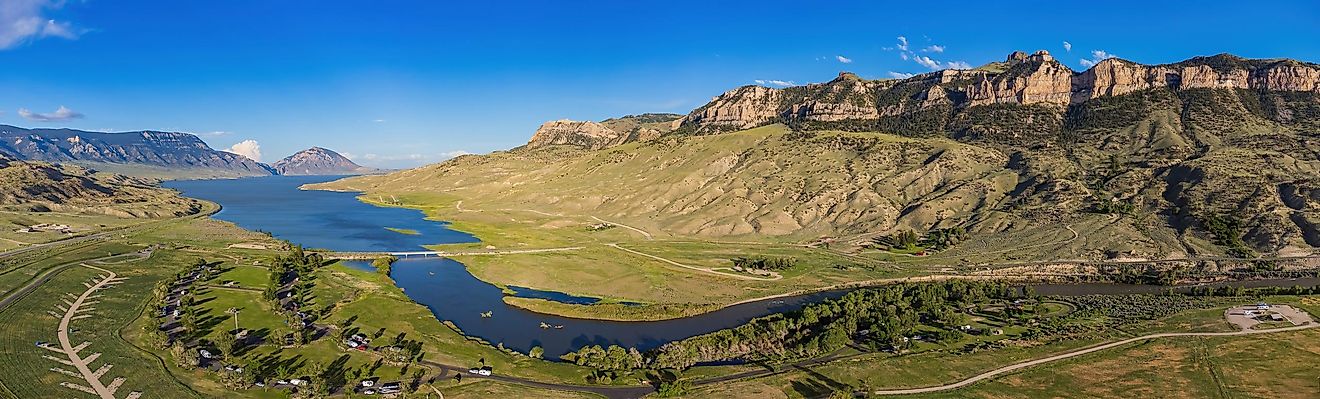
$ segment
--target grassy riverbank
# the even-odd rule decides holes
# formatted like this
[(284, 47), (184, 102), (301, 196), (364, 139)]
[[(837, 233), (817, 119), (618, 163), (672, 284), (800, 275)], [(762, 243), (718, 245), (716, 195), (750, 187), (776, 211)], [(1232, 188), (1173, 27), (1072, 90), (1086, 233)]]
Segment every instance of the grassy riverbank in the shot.
[[(897, 267), (882, 260), (885, 256), (859, 256), (831, 250), (773, 241), (755, 242), (684, 240), (651, 236), (647, 232), (604, 222), (591, 215), (557, 215), (530, 209), (475, 209), (455, 197), (432, 193), (408, 193), (385, 196), (363, 195), (359, 199), (372, 205), (405, 207), (422, 210), (429, 219), (451, 222), (450, 228), (476, 235), (480, 243), (433, 245), (432, 249), (451, 252), (492, 253), (455, 256), (477, 278), (498, 287), (516, 286), (603, 299), (598, 305), (572, 305), (540, 300), (507, 299), (510, 304), (536, 311), (570, 317), (628, 321), (669, 319), (703, 313), (743, 301), (798, 292), (808, 292), (852, 283), (923, 275), (932, 272), (924, 267)], [(734, 258), (773, 257), (791, 261), (791, 268), (761, 272), (735, 269)], [(546, 249), (565, 249), (552, 252), (518, 253)], [(389, 204), (377, 202), (376, 198), (393, 198)], [(631, 302), (638, 306), (621, 306), (621, 302)]]

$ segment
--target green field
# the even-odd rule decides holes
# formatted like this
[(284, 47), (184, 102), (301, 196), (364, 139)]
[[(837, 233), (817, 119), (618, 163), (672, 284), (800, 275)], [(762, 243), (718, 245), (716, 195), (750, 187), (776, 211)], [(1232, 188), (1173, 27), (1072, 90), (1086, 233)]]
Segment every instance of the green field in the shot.
[[(1148, 340), (1018, 371), (961, 389), (906, 397), (957, 398), (1056, 397), (1176, 397), (1199, 398), (1224, 397), (1310, 398), (1320, 392), (1320, 382), (1313, 366), (1320, 358), (1320, 328), (1301, 331), (1242, 337), (1179, 337)], [(963, 353), (948, 347), (928, 347), (907, 355), (854, 353), (846, 358), (818, 365), (786, 369), (786, 373), (697, 388), (686, 396), (696, 398), (737, 397), (755, 392), (758, 397), (804, 398), (827, 396), (836, 391), (862, 391), (933, 386), (951, 383), (999, 367), (1127, 337), (1160, 332), (1213, 332), (1232, 331), (1223, 317), (1225, 306), (1179, 312), (1170, 316), (1117, 329), (1105, 329), (1101, 335), (1042, 344)], [(1266, 301), (1299, 305), (1313, 312), (1317, 298), (1271, 297)], [(702, 373), (684, 377), (701, 379)]]
[[(143, 262), (101, 266), (128, 278), (121, 284), (104, 291), (90, 318), (77, 320), (70, 326), (78, 330), (71, 335), (72, 342), (88, 341), (92, 344), (80, 354), (84, 356), (98, 352), (102, 354), (92, 368), (105, 364), (114, 364), (104, 381), (120, 376), (127, 378), (119, 392), (142, 391), (145, 397), (178, 398), (198, 396), (164, 371), (160, 359), (122, 339), (121, 331), (131, 331), (130, 325), (143, 311), (151, 289), (160, 278), (157, 267), (179, 259), (174, 255), (166, 253), (154, 256), (151, 262)], [(68, 293), (80, 294), (87, 288), (82, 284), (101, 273), (82, 267), (75, 267), (63, 271), (28, 295), (0, 313), (0, 325), (7, 325), (0, 340), (0, 352), (7, 361), (0, 362), (0, 383), (13, 397), (70, 397), (83, 395), (76, 391), (58, 386), (58, 382), (82, 382), (77, 379), (50, 371), (51, 367), (62, 366), (41, 356), (58, 354), (33, 346), (36, 341), (54, 342), (59, 319), (46, 313), (51, 310), (60, 312), (55, 308)]]

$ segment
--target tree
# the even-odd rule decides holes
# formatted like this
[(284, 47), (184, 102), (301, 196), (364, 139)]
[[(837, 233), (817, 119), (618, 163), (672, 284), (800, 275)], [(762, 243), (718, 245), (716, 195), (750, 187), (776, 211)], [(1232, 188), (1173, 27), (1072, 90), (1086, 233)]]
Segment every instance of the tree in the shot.
[(190, 349), (179, 343), (175, 343), (170, 350), (176, 365), (181, 368), (188, 369), (196, 368), (200, 363), (200, 357), (197, 351)]
[(239, 349), (241, 345), (240, 343), (233, 334), (223, 333), (218, 337), (214, 343), (221, 352), (227, 356), (231, 355)]
[(676, 397), (685, 395), (690, 388), (690, 383), (685, 380), (681, 381), (665, 381), (660, 383), (656, 393), (657, 397)]

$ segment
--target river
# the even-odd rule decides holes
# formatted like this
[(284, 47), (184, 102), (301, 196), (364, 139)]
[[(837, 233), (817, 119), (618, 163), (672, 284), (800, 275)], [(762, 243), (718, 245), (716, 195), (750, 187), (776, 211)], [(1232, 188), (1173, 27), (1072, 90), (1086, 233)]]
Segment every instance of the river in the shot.
[[(645, 350), (673, 341), (740, 325), (756, 317), (800, 309), (803, 305), (845, 295), (846, 291), (833, 291), (746, 303), (687, 318), (647, 322), (627, 322), (575, 319), (537, 313), (504, 304), (502, 290), (472, 276), (460, 262), (442, 258), (416, 258), (399, 260), (393, 267), (391, 276), (411, 299), (429, 308), (438, 319), (451, 321), (468, 335), (523, 352), (536, 345), (543, 348), (548, 359), (588, 345), (617, 345)], [(272, 236), (308, 247), (340, 251), (414, 251), (427, 244), (477, 242), (474, 236), (447, 228), (447, 222), (428, 220), (419, 210), (373, 206), (357, 200), (357, 194), (297, 189), (304, 184), (334, 180), (336, 176), (282, 176), (228, 180), (175, 181), (164, 184), (188, 196), (216, 202), (224, 207), (214, 218), (229, 221), (247, 229), (269, 232)], [(1159, 293), (1166, 287), (1106, 284), (1046, 285), (1035, 286), (1036, 292), (1048, 295)], [(518, 296), (542, 298), (570, 303), (591, 303), (597, 299), (515, 287)], [(1236, 283), (1248, 286), (1320, 284), (1316, 279)], [(368, 262), (344, 262), (349, 268), (372, 269)], [(563, 328), (540, 329), (541, 322)], [(481, 317), (482, 312), (492, 312), (492, 318)], [(389, 229), (405, 230), (408, 234)]]
[[(438, 319), (451, 321), (468, 335), (523, 352), (534, 346), (542, 346), (548, 359), (591, 344), (629, 346), (644, 350), (656, 347), (664, 343), (739, 325), (759, 316), (799, 309), (806, 304), (841, 296), (845, 292), (830, 292), (741, 304), (693, 317), (655, 322), (627, 322), (575, 319), (537, 313), (504, 304), (502, 289), (473, 277), (460, 262), (444, 258), (412, 258), (400, 260), (393, 265), (391, 277), (415, 301), (429, 308)], [(308, 247), (340, 251), (402, 251), (421, 250), (424, 244), (476, 242), (472, 235), (448, 229), (445, 222), (426, 220), (418, 210), (374, 206), (358, 201), (356, 194), (324, 191), (298, 190), (300, 185), (337, 179), (333, 176), (280, 176), (224, 180), (171, 181), (164, 184), (188, 196), (218, 203), (224, 207), (213, 218), (232, 222), (246, 229), (267, 232), (275, 237)], [(561, 293), (515, 288), (519, 296), (542, 298), (572, 303), (589, 303), (595, 300)], [(344, 262), (349, 267), (372, 269), (368, 262)], [(415, 230), (418, 234), (405, 234), (386, 228)], [(541, 322), (564, 328), (540, 329)], [(480, 317), (486, 311), (492, 312), (492, 318)]]

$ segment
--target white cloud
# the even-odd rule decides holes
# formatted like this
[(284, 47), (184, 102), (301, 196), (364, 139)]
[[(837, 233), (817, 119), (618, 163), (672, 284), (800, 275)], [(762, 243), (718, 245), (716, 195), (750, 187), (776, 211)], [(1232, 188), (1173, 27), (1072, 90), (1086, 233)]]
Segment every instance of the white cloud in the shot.
[(1072, 45), (1070, 42), (1066, 41), (1063, 42), (1063, 48), (1064, 46), (1066, 52), (1071, 52), (1072, 46)]
[(794, 86), (797, 84), (793, 81), (775, 80), (758, 79), (753, 81), (759, 85), (770, 86), (774, 86), (783, 87)]
[(244, 156), (255, 161), (261, 162), (261, 153), (260, 144), (254, 140), (248, 139), (240, 142), (223, 151), (232, 153)]
[(897, 37), (898, 43), (897, 48), (902, 51), (908, 51), (909, 47), (909, 44), (907, 38), (903, 36), (899, 36)]
[(470, 155), (474, 153), (463, 150), (455, 150), (441, 153), (441, 157), (445, 159), (454, 158), (465, 155)]
[(1090, 67), (1106, 59), (1113, 58), (1117, 58), (1117, 56), (1113, 54), (1108, 53), (1103, 50), (1093, 50), (1091, 52), (1092, 58), (1088, 59), (1082, 59), (1078, 62), (1083, 66)]
[(853, 60), (849, 58), (847, 58), (841, 55), (836, 55), (836, 58), (839, 62), (847, 64), (853, 62)]
[(383, 123), (387, 121), (384, 119), (376, 119), (372, 121), (376, 123)]
[(219, 137), (228, 136), (232, 134), (232, 132), (222, 131), (211, 131), (213, 132), (193, 133), (198, 136), (211, 137)]
[(964, 61), (951, 61), (946, 63), (946, 67), (952, 69), (959, 69), (961, 70), (972, 69), (972, 66), (968, 63)]
[(48, 18), (44, 15), (47, 10), (60, 8), (66, 3), (62, 0), (2, 0), (0, 4), (0, 50), (14, 48), (33, 39), (37, 39), (49, 37), (58, 37), (66, 39), (77, 39), (79, 35), (68, 21), (58, 21)]
[(939, 61), (923, 56), (914, 56), (913, 59), (916, 63), (933, 70), (941, 69), (941, 64)]
[(905, 61), (909, 59), (909, 55), (906, 53), (901, 53), (900, 56), (901, 59)]
[(51, 113), (40, 113), (32, 112), (25, 108), (18, 110), (18, 115), (30, 121), (45, 122), (57, 122), (83, 118), (83, 114), (72, 110), (64, 106), (60, 106), (57, 110)]
[(922, 49), (922, 52), (943, 53), (945, 49), (945, 47), (944, 46), (936, 45), (932, 45)]
[(898, 79), (906, 79), (915, 76), (915, 74), (909, 73), (904, 73), (891, 71), (887, 73), (891, 78)]

